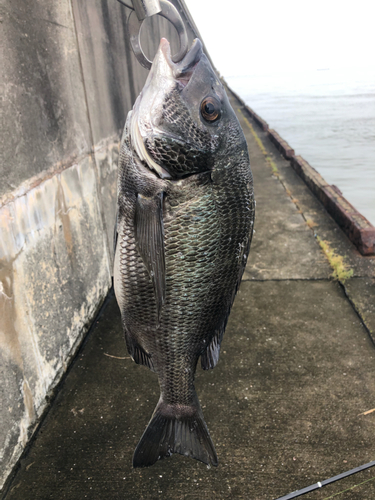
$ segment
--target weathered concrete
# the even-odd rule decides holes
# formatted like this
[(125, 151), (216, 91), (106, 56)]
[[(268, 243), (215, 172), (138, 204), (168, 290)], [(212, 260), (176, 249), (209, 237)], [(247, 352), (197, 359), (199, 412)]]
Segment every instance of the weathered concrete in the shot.
[(311, 167), (301, 156), (294, 156), (294, 151), (291, 164), (303, 179), (317, 197), (323, 204), (349, 238), (363, 255), (375, 255), (375, 227), (344, 198), (342, 192), (334, 185), (329, 185), (316, 170)]
[(0, 432), (3, 463), (13, 465), (25, 446), (38, 418), (46, 407), (46, 396), (64, 372), (69, 361), (87, 330), (90, 320), (95, 314), (111, 285), (110, 259), (100, 211), (98, 186), (96, 179), (96, 165), (89, 155), (78, 163), (45, 181), (0, 209), (0, 283), (2, 379), (1, 389), (2, 409), (2, 422)]
[[(361, 256), (275, 147), (255, 124), (238, 113), (249, 144), (257, 202), (256, 232), (246, 272), (229, 321), (218, 366), (210, 372), (197, 371), (197, 389), (206, 419), (219, 456), (219, 467), (210, 469), (198, 462), (179, 456), (164, 460), (147, 469), (131, 469), (131, 456), (160, 395), (155, 374), (131, 361), (125, 347), (118, 308), (112, 296), (89, 340), (75, 362), (9, 489), (5, 500), (17, 500), (31, 497), (45, 499), (150, 499), (245, 498), (270, 500), (373, 460), (375, 452), (374, 432), (375, 412), (363, 414), (374, 407), (375, 375), (375, 350), (368, 333), (374, 320), (373, 301), (365, 299), (355, 307), (363, 313), (361, 319), (340, 283), (330, 280), (331, 269), (318, 244), (315, 233), (328, 240), (355, 270), (356, 277), (345, 282), (346, 293), (369, 296), (375, 259)], [(357, 487), (345, 493), (345, 500), (375, 499), (375, 481), (371, 469), (302, 497), (307, 500), (321, 500), (348, 488)]]
[[(125, 34), (125, 19), (129, 11), (115, 0), (60, 0), (39, 0), (28, 2), (6, 0), (1, 7), (4, 55), (4, 120), (2, 148), (4, 160), (0, 166), (0, 364), (0, 454), (1, 460), (0, 487), (17, 461), (34, 430), (47, 404), (49, 396), (65, 371), (109, 289), (111, 281), (116, 194), (118, 143), (127, 114), (144, 83), (147, 74), (130, 53)], [(176, 42), (175, 29), (157, 17), (149, 22), (147, 48), (150, 58), (155, 54), (161, 35)], [(189, 39), (194, 38), (190, 28)]]
[(354, 278), (345, 283), (345, 291), (352, 302), (354, 307), (358, 311), (366, 326), (372, 340), (375, 346), (375, 278), (367, 277), (360, 278)]
[(56, 2), (38, 0), (26, 3), (21, 0), (6, 0), (1, 4), (2, 16), (4, 63), (2, 75), (4, 82), (4, 125), (2, 143), (3, 159), (0, 169), (0, 197), (14, 190), (25, 180), (61, 162), (70, 163), (72, 158), (89, 152), (92, 146), (85, 99), (85, 95), (76, 42), (75, 30), (69, 0)]
[[(285, 189), (276, 176), (271, 175), (271, 170), (266, 164), (266, 168), (259, 168), (257, 172), (256, 199), (256, 211), (255, 232), (256, 236), (253, 241), (251, 251), (252, 256), (248, 263), (245, 273), (245, 279), (292, 279), (327, 278), (331, 271), (329, 266), (317, 245), (311, 245), (313, 234), (289, 196), (285, 196)], [(254, 136), (250, 135), (248, 139), (252, 154), (253, 163), (258, 162), (263, 166), (265, 156), (257, 146)], [(288, 163), (275, 153), (272, 157), (279, 170)], [(296, 259), (291, 259), (290, 254), (294, 255)], [(246, 121), (242, 124), (246, 128)], [(268, 237), (272, 232), (272, 238)], [(276, 204), (273, 200), (277, 200)]]

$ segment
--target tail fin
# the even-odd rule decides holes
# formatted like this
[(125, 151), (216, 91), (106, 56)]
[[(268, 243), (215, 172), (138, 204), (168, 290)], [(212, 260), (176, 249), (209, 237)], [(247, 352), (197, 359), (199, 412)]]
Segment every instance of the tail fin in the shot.
[(196, 405), (189, 407), (176, 407), (165, 403), (160, 399), (152, 417), (134, 453), (133, 460), (133, 467), (144, 467), (152, 465), (158, 460), (169, 456), (174, 453), (178, 453), (201, 461), (207, 464), (218, 465), (218, 461), (215, 449), (209, 434), (198, 399), (196, 399)]

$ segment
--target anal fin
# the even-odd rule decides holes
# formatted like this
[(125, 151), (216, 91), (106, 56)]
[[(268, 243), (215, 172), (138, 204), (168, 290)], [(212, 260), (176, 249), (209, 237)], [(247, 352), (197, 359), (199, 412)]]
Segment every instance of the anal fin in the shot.
[(165, 265), (164, 242), (163, 216), (162, 212), (163, 192), (153, 197), (148, 198), (138, 194), (136, 203), (135, 218), (135, 238), (137, 247), (140, 254), (153, 283), (158, 314), (159, 318), (165, 297)]

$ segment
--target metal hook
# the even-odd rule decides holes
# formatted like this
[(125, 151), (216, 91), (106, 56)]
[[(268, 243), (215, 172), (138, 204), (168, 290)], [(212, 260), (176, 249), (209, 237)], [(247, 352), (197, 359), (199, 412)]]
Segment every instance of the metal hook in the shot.
[[(143, 7), (143, 12), (139, 12), (141, 19), (138, 18), (138, 12), (132, 11), (127, 22), (127, 27), (131, 46), (136, 57), (140, 64), (147, 69), (151, 69), (152, 62), (145, 55), (141, 47), (140, 39), (141, 27), (146, 17), (150, 17), (149, 10)], [(179, 13), (175, 6), (167, 0), (159, 0), (161, 10), (158, 14), (171, 22), (177, 31), (179, 37), (180, 49), (176, 55), (172, 56), (172, 60), (176, 62), (180, 61), (186, 54), (188, 49), (188, 38), (185, 26)], [(119, 0), (119, 2), (129, 7), (123, 0)]]

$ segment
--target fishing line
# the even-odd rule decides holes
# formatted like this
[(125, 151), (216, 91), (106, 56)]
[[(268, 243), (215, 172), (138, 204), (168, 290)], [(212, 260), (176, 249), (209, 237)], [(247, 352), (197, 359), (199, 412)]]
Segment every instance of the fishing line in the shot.
[(329, 500), (335, 497), (336, 496), (348, 491), (353, 490), (353, 489), (366, 483), (374, 480), (375, 478), (375, 476), (373, 477), (355, 485), (351, 487), (336, 493), (330, 496), (323, 499), (324, 500)]
[(375, 460), (368, 463), (335, 476), (302, 489), (298, 490), (276, 499), (274, 500), (290, 500), (303, 495), (310, 492), (337, 481), (354, 474), (372, 467), (375, 466)]

